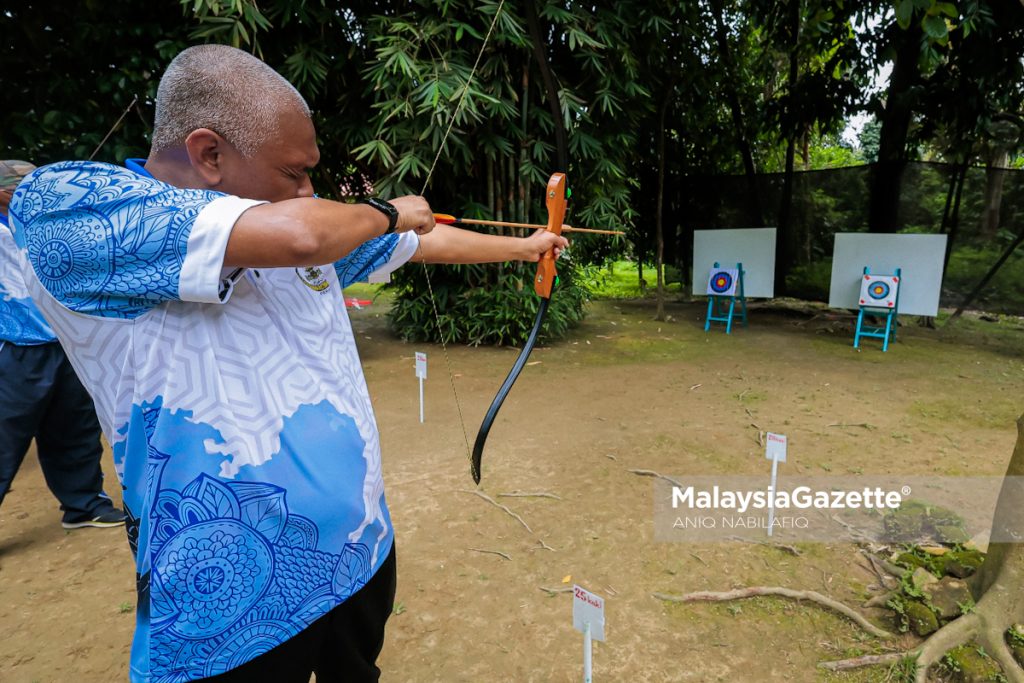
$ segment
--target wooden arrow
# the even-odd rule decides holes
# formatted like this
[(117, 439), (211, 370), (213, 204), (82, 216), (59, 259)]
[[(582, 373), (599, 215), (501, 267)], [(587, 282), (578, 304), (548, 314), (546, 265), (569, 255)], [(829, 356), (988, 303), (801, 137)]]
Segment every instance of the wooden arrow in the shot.
[[(437, 223), (444, 224), (467, 224), (488, 226), (536, 229), (547, 229), (547, 225), (471, 219), (460, 218), (447, 214), (438, 214), (434, 213), (434, 218)], [(567, 232), (573, 232), (614, 235), (624, 235), (625, 233), (620, 231), (580, 228), (576, 228), (568, 225), (562, 225), (562, 231)]]

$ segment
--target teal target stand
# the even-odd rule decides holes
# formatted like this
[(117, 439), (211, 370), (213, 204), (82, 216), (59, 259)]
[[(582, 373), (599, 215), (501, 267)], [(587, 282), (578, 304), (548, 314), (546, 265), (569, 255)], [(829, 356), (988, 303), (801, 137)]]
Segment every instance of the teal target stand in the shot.
[(716, 261), (709, 274), (707, 289), (706, 293), (709, 297), (707, 312), (704, 331), (708, 332), (713, 321), (726, 324), (725, 334), (730, 334), (738, 302), (740, 309), (740, 317), (744, 327), (748, 326), (747, 311), (744, 289), (744, 271), (741, 263), (737, 263), (735, 269), (724, 269)]
[[(899, 293), (902, 280), (901, 269), (897, 268), (894, 275), (872, 275), (869, 267), (864, 267), (859, 299), (859, 310), (853, 347), (858, 348), (862, 336), (882, 339), (882, 351), (886, 353), (890, 340), (895, 341), (897, 337)], [(884, 317), (885, 326), (869, 326), (864, 323), (865, 314)]]

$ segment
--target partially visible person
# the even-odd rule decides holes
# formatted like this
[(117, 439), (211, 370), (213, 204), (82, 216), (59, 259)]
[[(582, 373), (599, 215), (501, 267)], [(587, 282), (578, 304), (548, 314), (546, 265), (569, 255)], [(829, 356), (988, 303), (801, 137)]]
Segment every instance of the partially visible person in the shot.
[(222, 683), (307, 683), (314, 672), (319, 683), (377, 683), (386, 622), (393, 610), (396, 582), (394, 532), (385, 498), (378, 428), (341, 291), (351, 283), (388, 274), (408, 261), (464, 264), (538, 259), (567, 247), (567, 240), (546, 230), (523, 238), (481, 234), (436, 224), (430, 206), (421, 196), (349, 204), (314, 198), (309, 173), (321, 159), (311, 113), (300, 93), (268, 65), (241, 50), (215, 44), (187, 48), (172, 61), (159, 82), (149, 157), (117, 165), (69, 160), (36, 170), (19, 185), (10, 205), (15, 243), (25, 256), (25, 282), (93, 397), (122, 484), (128, 539), (135, 556), (138, 598), (130, 671), (132, 683), (203, 681)]
[(22, 275), (21, 258), (8, 225), (7, 212), (13, 191), (23, 177), (36, 168), (26, 161), (0, 161), (0, 504), (5, 497), (34, 437), (41, 468), (48, 487), (61, 504), (63, 528), (112, 527), (124, 525), (124, 515), (103, 491), (102, 484), (100, 429), (92, 400), (75, 374), (54, 333), (30, 298)]

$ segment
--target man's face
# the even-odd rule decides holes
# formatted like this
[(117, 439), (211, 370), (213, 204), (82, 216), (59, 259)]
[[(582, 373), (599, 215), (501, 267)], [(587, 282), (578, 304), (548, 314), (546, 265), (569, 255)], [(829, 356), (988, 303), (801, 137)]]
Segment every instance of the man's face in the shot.
[(10, 202), (13, 194), (13, 190), (5, 189), (0, 189), (0, 214), (7, 216)]
[(273, 202), (312, 196), (313, 190), (309, 174), (319, 161), (320, 157), (313, 124), (297, 106), (284, 111), (280, 117), (278, 134), (267, 141), (253, 157), (245, 158), (235, 150), (233, 154), (225, 155), (222, 161), (222, 181), (215, 189), (223, 192), (246, 198)]

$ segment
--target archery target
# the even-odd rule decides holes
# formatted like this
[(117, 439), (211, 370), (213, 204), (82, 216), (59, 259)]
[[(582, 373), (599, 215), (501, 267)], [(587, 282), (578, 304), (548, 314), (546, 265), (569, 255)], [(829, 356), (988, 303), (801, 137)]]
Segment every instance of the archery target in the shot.
[(861, 288), (859, 300), (860, 305), (881, 308), (894, 308), (899, 284), (899, 278), (892, 275), (886, 275), (864, 274), (861, 283)]
[(709, 295), (726, 296), (731, 296), (735, 295), (738, 276), (738, 269), (712, 268), (709, 274), (706, 293)]
[[(829, 293), (829, 306), (833, 308), (858, 309), (862, 295), (865, 265), (875, 273), (895, 273), (897, 269), (901, 270), (898, 307), (900, 315), (937, 316), (943, 277), (943, 266), (948, 236), (927, 234), (836, 233)], [(714, 256), (721, 263), (732, 263), (724, 257)], [(743, 265), (747, 269), (747, 260), (742, 260)]]
[[(743, 265), (744, 272), (743, 283), (744, 297), (749, 298), (770, 298), (774, 296), (776, 228), (751, 228), (745, 229), (694, 230), (691, 274), (689, 279), (692, 292), (696, 295), (703, 291), (711, 295), (707, 289), (709, 270), (715, 263), (734, 267), (739, 263)], [(894, 272), (895, 267), (880, 272)], [(854, 289), (852, 296), (857, 295)]]

